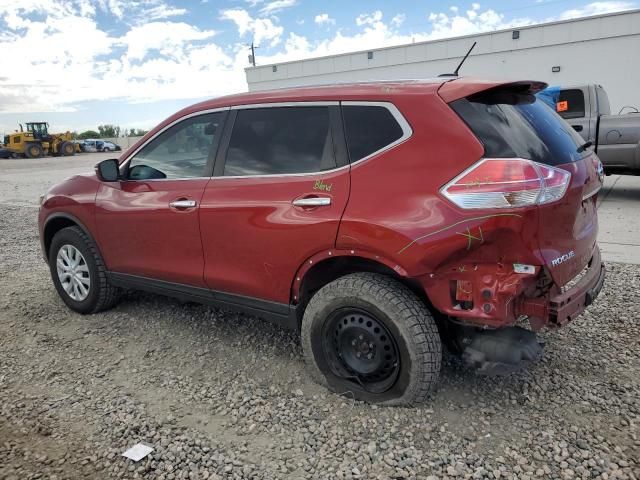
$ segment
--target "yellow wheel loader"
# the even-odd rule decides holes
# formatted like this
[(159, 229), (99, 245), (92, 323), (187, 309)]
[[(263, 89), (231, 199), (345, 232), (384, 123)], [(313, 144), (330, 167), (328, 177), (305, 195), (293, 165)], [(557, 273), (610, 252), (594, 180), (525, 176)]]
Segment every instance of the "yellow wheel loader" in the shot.
[(48, 131), (49, 124), (45, 122), (28, 122), (24, 131), (22, 124), (19, 124), (21, 130), (9, 135), (6, 135), (4, 139), (5, 149), (10, 151), (16, 156), (24, 156), (28, 158), (37, 158), (48, 155), (61, 156), (70, 156), (80, 152), (80, 148), (78, 144), (74, 143), (70, 132), (59, 134), (50, 134)]

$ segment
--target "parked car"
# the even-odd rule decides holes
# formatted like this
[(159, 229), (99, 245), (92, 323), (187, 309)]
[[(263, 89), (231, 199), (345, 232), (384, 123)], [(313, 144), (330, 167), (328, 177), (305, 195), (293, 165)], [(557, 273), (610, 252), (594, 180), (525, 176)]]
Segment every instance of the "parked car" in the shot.
[(99, 152), (118, 151), (122, 150), (120, 146), (112, 142), (104, 140), (96, 139), (84, 139), (81, 144), (81, 150), (87, 152)]
[(80, 152), (87, 152), (87, 146), (85, 142), (85, 140), (74, 140), (74, 143), (78, 145), (80, 149)]
[(97, 152), (97, 140), (87, 139), (79, 141), (78, 141), (80, 148), (82, 152), (92, 153), (93, 152)]
[[(598, 247), (596, 198), (602, 184), (601, 165), (596, 153), (581, 147), (584, 142), (553, 110), (533, 96), (547, 85), (539, 82), (502, 82), (450, 77), (426, 81), (385, 82), (278, 90), (223, 97), (191, 106), (166, 119), (119, 159), (99, 162), (95, 173), (75, 176), (51, 188), (43, 197), (39, 213), (40, 239), (56, 290), (69, 308), (84, 314), (112, 308), (121, 288), (139, 289), (248, 312), (299, 330), (309, 373), (334, 392), (351, 392), (355, 398), (390, 405), (408, 405), (423, 401), (438, 382), (442, 343), (483, 373), (506, 372), (537, 359), (543, 352), (535, 331), (562, 326), (576, 319), (601, 291), (605, 272)], [(514, 325), (527, 316), (531, 330)], [(203, 137), (208, 147), (183, 140)]]
[(96, 150), (100, 152), (118, 151), (122, 150), (120, 146), (114, 143), (109, 141), (99, 140), (100, 141), (96, 141)]
[(589, 84), (562, 87), (556, 100), (556, 107), (559, 114), (581, 135), (585, 142), (589, 142), (601, 160), (606, 173), (640, 175), (640, 115), (637, 108), (629, 107), (622, 110), (626, 114), (611, 115), (610, 106), (607, 93), (601, 85)]

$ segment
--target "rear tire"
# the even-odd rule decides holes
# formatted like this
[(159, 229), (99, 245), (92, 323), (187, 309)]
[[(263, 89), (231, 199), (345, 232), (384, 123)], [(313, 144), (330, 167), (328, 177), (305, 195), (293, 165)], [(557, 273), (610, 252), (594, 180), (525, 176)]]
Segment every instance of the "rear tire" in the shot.
[(44, 152), (43, 148), (40, 144), (36, 143), (31, 143), (26, 145), (25, 150), (25, 156), (28, 158), (39, 158), (43, 156)]
[(356, 273), (339, 278), (320, 289), (311, 299), (305, 311), (302, 322), (301, 339), (308, 370), (315, 381), (336, 393), (350, 395), (359, 400), (386, 405), (414, 405), (425, 401), (437, 384), (441, 363), (441, 344), (436, 325), (425, 305), (406, 287), (390, 277), (372, 273)]
[[(73, 310), (83, 314), (94, 313), (111, 308), (117, 303), (119, 296), (119, 291), (109, 283), (107, 272), (103, 261), (93, 240), (79, 227), (67, 227), (54, 234), (48, 254), (50, 271), (54, 285), (60, 296), (67, 306)], [(81, 279), (71, 281), (72, 276)]]

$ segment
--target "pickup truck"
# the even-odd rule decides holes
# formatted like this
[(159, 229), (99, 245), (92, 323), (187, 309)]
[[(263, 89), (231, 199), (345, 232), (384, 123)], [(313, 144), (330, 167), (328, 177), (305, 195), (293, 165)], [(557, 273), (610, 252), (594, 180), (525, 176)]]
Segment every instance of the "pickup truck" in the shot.
[(556, 101), (556, 110), (583, 138), (587, 142), (591, 142), (604, 167), (605, 173), (640, 175), (640, 113), (636, 107), (624, 107), (619, 113), (628, 110), (626, 114), (611, 115), (610, 106), (607, 93), (601, 85), (592, 84), (573, 86), (561, 86)]

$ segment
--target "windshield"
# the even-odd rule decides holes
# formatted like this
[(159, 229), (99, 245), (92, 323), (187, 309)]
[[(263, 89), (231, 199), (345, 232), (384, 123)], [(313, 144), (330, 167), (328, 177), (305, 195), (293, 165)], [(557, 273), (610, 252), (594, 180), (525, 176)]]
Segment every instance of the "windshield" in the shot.
[(588, 152), (579, 153), (577, 148), (585, 142), (573, 129), (544, 102), (529, 94), (506, 94), (502, 92), (492, 92), (454, 101), (450, 105), (467, 124), (485, 147), (485, 156), (491, 158), (524, 158), (548, 165), (559, 165), (574, 162), (584, 157)]

